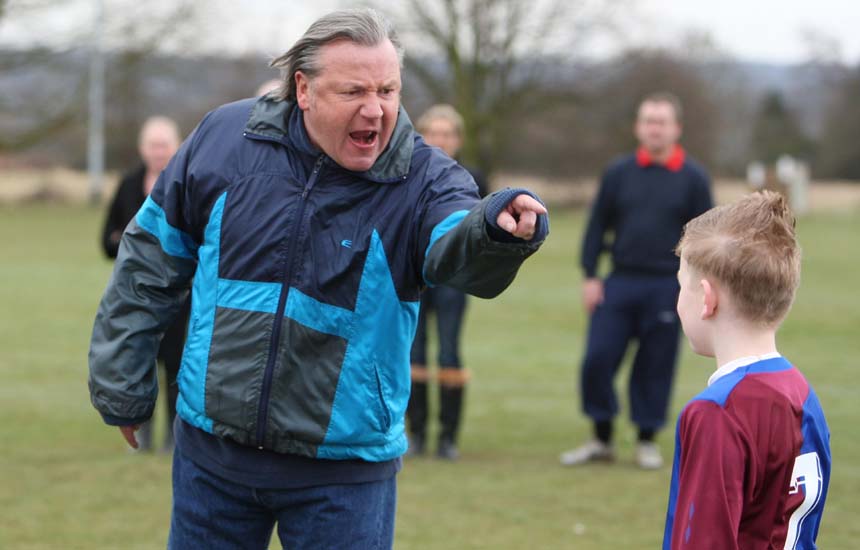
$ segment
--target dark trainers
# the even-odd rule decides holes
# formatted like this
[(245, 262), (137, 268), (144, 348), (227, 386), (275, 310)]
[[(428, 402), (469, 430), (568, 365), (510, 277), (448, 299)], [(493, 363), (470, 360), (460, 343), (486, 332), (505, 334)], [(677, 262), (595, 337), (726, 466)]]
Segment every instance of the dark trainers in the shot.
[(445, 439), (439, 440), (439, 445), (436, 454), (437, 458), (452, 461), (459, 459), (459, 452), (456, 444), (452, 441)]

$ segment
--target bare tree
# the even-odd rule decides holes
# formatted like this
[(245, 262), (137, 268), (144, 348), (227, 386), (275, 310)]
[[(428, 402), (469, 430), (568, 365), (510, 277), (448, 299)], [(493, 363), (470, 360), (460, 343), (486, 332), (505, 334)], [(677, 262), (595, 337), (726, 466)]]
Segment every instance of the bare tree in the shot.
[(700, 66), (665, 50), (639, 50), (628, 50), (612, 59), (578, 67), (573, 85), (574, 101), (564, 101), (551, 110), (529, 114), (520, 121), (520, 133), (523, 147), (510, 153), (507, 162), (515, 164), (515, 170), (554, 176), (591, 176), (603, 169), (614, 157), (631, 151), (637, 146), (633, 131), (637, 108), (643, 97), (657, 91), (671, 91), (680, 98), (684, 108), (683, 124), (684, 130), (683, 143), (688, 150), (711, 169), (717, 147), (716, 141), (721, 129), (719, 108), (713, 94), (714, 85), (700, 72)]
[(830, 102), (821, 134), (820, 149), (815, 168), (815, 172), (822, 177), (860, 180), (860, 157), (857, 153), (857, 137), (860, 132), (860, 109), (856, 100), (860, 95), (860, 64), (850, 69), (845, 69), (842, 77), (835, 87), (835, 96)]
[(786, 102), (781, 94), (772, 91), (764, 96), (761, 100), (754, 124), (751, 145), (751, 150), (756, 156), (755, 160), (759, 160), (769, 164), (773, 163), (780, 157), (786, 154), (809, 161), (812, 151), (812, 141), (805, 136), (797, 121), (796, 115)]
[[(59, 73), (62, 69), (56, 51), (43, 47), (13, 49), (0, 53), (0, 82), (12, 83), (18, 78), (23, 83), (18, 90), (14, 85), (4, 84), (7, 93), (0, 95), (0, 126), (3, 130), (0, 134), (0, 154), (23, 150), (41, 141), (45, 136), (52, 135), (70, 126), (77, 120), (79, 108), (83, 101), (84, 88), (78, 77), (72, 81), (64, 78), (55, 79), (56, 89), (48, 89), (41, 85), (48, 75)], [(0, 0), (0, 23), (8, 24), (17, 20), (28, 21), (44, 10), (51, 8), (52, 4), (44, 0), (21, 0), (10, 2)], [(70, 2), (65, 0), (59, 0), (53, 4), (54, 10), (66, 7)], [(32, 76), (35, 68), (43, 78)]]
[(414, 75), (431, 102), (451, 102), (464, 116), (466, 133), (462, 159), (489, 171), (518, 141), (512, 123), (526, 112), (532, 113), (550, 107), (559, 99), (570, 100), (570, 94), (558, 85), (564, 81), (552, 69), (553, 65), (571, 60), (579, 44), (608, 21), (609, 10), (622, 2), (606, 2), (600, 11), (593, 11), (586, 0), (407, 0), (395, 13), (408, 45), (406, 66), (408, 75)]
[[(0, 52), (0, 83), (12, 93), (0, 94), (0, 153), (18, 152), (52, 139), (61, 139), (66, 133), (75, 133), (66, 140), (79, 148), (82, 142), (79, 134), (86, 116), (86, 57), (92, 38), (87, 4), (73, 0), (0, 0), (0, 19), (5, 23), (43, 31), (43, 36), (33, 33), (32, 42)], [(137, 127), (145, 115), (141, 107), (148, 91), (141, 86), (140, 72), (146, 59), (168, 49), (178, 49), (191, 40), (196, 23), (201, 0), (180, 0), (176, 2), (146, 3), (130, 0), (105, 0), (106, 21), (105, 42), (109, 49), (107, 102), (113, 106), (108, 118), (109, 153), (116, 154), (119, 162), (126, 162), (134, 153)], [(42, 20), (57, 19), (58, 14), (75, 20), (76, 24), (62, 26), (62, 30), (43, 29)]]

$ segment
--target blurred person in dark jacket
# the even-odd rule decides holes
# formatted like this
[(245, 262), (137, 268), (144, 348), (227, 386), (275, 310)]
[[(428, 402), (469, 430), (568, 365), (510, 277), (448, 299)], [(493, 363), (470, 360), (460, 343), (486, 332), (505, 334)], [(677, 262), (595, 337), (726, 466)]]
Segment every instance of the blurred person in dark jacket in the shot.
[[(567, 467), (595, 461), (612, 461), (616, 457), (612, 440), (614, 418), (618, 411), (614, 379), (630, 341), (638, 340), (629, 381), (630, 417), (638, 429), (635, 462), (642, 469), (659, 469), (664, 463), (654, 439), (656, 432), (665, 424), (679, 347), (680, 325), (676, 305), (680, 287), (676, 276), (680, 261), (673, 251), (686, 223), (712, 207), (710, 180), (704, 168), (691, 158), (679, 143), (682, 125), (682, 105), (674, 94), (662, 92), (644, 97), (639, 106), (633, 130), (640, 145), (635, 152), (615, 160), (604, 173), (597, 196), (592, 206), (582, 245), (581, 265), (584, 272), (583, 301), (590, 323), (581, 371), (581, 388), (583, 411), (593, 421), (594, 437), (581, 446), (562, 453), (559, 461)], [(604, 280), (597, 274), (599, 257), (605, 251), (611, 251), (612, 271)]]
[[(177, 150), (181, 140), (178, 126), (172, 119), (162, 116), (154, 116), (147, 119), (141, 127), (138, 140), (138, 150), (142, 163), (124, 175), (110, 204), (102, 234), (102, 247), (108, 258), (116, 259), (123, 230), (137, 213), (152, 190), (158, 177)], [(163, 365), (167, 390), (165, 431), (162, 450), (170, 453), (174, 447), (173, 429), (178, 391), (176, 379), (180, 366), (190, 308), (187, 302), (175, 320), (167, 329), (158, 350), (158, 361)], [(144, 422), (136, 435), (140, 451), (152, 450), (152, 421)]]
[[(457, 441), (461, 422), (466, 383), (469, 379), (469, 372), (462, 367), (460, 352), (460, 340), (467, 302), (466, 293), (455, 288), (440, 285), (426, 288), (421, 297), (418, 325), (411, 351), (411, 368), (412, 382), (407, 414), (409, 422), (409, 456), (419, 456), (425, 454), (428, 413), (428, 384), (431, 378), (427, 365), (427, 341), (428, 319), (435, 313), (439, 351), (437, 355), (439, 395), (439, 418), (440, 428), (437, 440), (436, 457), (455, 461), (459, 455)], [(450, 157), (459, 161), (458, 155), (463, 144), (464, 124), (462, 116), (451, 105), (438, 104), (429, 108), (417, 121), (416, 128), (428, 144), (440, 148)], [(486, 196), (488, 192), (486, 178), (479, 170), (464, 166), (474, 178), (480, 197)]]

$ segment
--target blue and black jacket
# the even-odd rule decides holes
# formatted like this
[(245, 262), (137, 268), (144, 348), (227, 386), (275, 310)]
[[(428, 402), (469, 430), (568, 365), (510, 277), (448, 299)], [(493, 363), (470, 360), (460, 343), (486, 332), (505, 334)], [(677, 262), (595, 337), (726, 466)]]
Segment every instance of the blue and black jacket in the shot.
[(445, 284), (482, 297), (493, 297), (509, 286), (522, 262), (539, 247), (548, 230), (548, 221), (541, 215), (536, 237), (528, 242), (513, 238), (492, 225), (498, 213), (520, 190), (504, 190), (480, 201), (471, 175), (440, 151), (425, 144), (401, 108), (390, 144), (369, 171), (360, 174), (343, 169), (309, 143), (300, 111), (293, 103), (264, 98), (225, 105), (208, 114), (180, 148), (122, 238), (115, 269), (97, 312), (89, 355), (91, 400), (109, 425), (132, 425), (151, 417), (157, 393), (154, 359), (160, 337), (187, 293), (192, 292), (192, 313), (179, 377), (178, 415), (192, 426), (241, 444), (296, 455), (333, 459), (389, 460), (405, 452), (404, 415), (410, 388), (409, 351), (416, 327), (420, 291), (425, 285)]

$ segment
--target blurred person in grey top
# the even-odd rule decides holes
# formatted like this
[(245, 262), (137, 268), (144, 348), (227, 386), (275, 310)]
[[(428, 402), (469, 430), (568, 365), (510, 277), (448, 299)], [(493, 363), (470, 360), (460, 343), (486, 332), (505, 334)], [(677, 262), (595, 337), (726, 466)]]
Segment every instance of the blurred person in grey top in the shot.
[[(511, 283), (523, 261), (538, 249), (549, 231), (545, 207), (527, 190), (506, 189), (480, 200), (472, 176), (444, 153), (423, 143), (400, 104), (402, 49), (392, 26), (372, 9), (337, 11), (318, 19), (287, 53), (272, 63), (285, 74), (282, 91), (220, 107), (206, 116), (176, 154), (123, 236), (116, 266), (96, 315), (90, 352), (90, 398), (104, 419), (132, 443), (136, 427), (150, 417), (157, 390), (152, 364), (160, 336), (190, 290), (192, 297), (191, 324), (180, 371), (173, 476), (173, 510), (169, 541), (170, 548), (267, 548), (274, 526), (285, 548), (386, 548), (392, 546), (397, 472), (407, 445), (404, 416), (410, 387), (409, 350), (416, 327), (421, 289), (441, 283), (484, 297), (495, 297)], [(523, 328), (512, 322), (511, 333)]]

